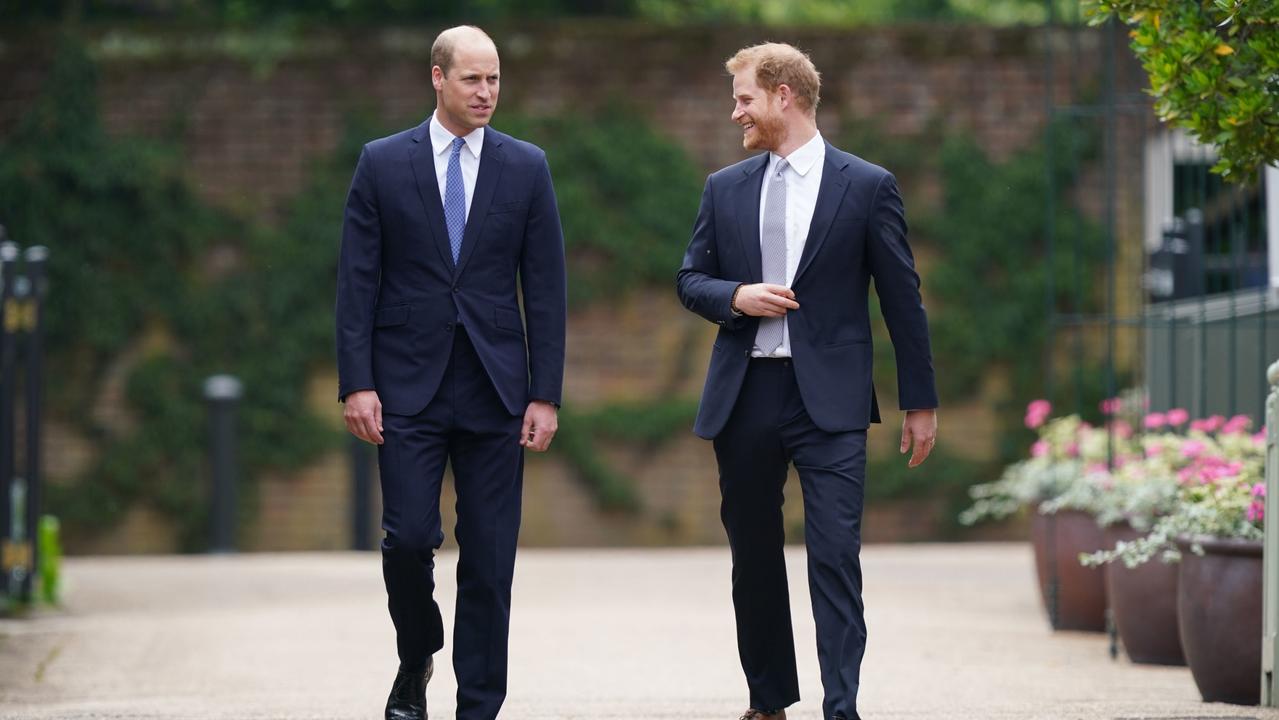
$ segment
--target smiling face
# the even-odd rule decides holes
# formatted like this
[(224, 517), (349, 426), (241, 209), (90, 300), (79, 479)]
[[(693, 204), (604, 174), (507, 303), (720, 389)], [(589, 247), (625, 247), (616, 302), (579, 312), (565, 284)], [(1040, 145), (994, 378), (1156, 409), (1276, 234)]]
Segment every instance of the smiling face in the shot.
[(782, 102), (781, 93), (769, 93), (758, 85), (755, 69), (752, 65), (733, 74), (733, 95), (735, 104), (731, 120), (743, 128), (743, 147), (748, 150), (759, 150), (776, 151), (783, 142), (785, 135), (785, 123), (782, 113)]
[(488, 125), (498, 102), (500, 74), (497, 49), (487, 37), (478, 36), (461, 37), (453, 49), (452, 60), (446, 73), (438, 64), (432, 68), (432, 81), (437, 94), (437, 117), (442, 125), (456, 136), (463, 136), (478, 128)]

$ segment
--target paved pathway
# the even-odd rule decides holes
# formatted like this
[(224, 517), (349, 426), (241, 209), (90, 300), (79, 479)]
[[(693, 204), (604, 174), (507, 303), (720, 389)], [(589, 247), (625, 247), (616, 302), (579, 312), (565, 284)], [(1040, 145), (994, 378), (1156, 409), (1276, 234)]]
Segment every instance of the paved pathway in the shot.
[[(345, 553), (192, 557), (72, 559), (66, 563), (66, 608), (33, 618), (0, 621), (0, 718), (376, 719), (395, 668), (394, 648), (376, 554)], [(1109, 659), (1102, 635), (1049, 632), (1035, 595), (1030, 548), (1017, 544), (873, 546), (864, 551), (870, 638), (863, 678), (862, 711), (867, 720), (968, 719), (974, 720), (1279, 718), (1277, 710), (1201, 703), (1187, 669), (1143, 667)], [(512, 673), (503, 718), (539, 720), (732, 720), (743, 709), (745, 694), (735, 651), (725, 548), (660, 550), (523, 550), (518, 562), (511, 644)], [(820, 691), (801, 549), (789, 551), (803, 700), (789, 712), (792, 720), (819, 720)], [(452, 718), (454, 681), (446, 661), (439, 663), (429, 696), (434, 719)], [(439, 564), (442, 607), (452, 609), (454, 554), (444, 553)]]

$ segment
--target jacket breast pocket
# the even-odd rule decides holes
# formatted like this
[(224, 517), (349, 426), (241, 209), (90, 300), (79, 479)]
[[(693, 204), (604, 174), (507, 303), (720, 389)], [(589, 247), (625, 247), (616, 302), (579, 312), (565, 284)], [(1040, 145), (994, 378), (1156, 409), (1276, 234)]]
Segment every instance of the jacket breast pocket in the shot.
[(851, 338), (847, 339), (837, 339), (826, 343), (825, 347), (830, 348), (838, 348), (850, 346), (870, 344), (871, 340), (862, 338)]
[(490, 206), (488, 213), (490, 215), (495, 215), (509, 213), (521, 212), (527, 210), (529, 203), (528, 201), (515, 201), (513, 202), (496, 203)]
[(399, 326), (407, 323), (410, 315), (411, 306), (405, 305), (380, 308), (375, 312), (375, 327), (379, 328)]

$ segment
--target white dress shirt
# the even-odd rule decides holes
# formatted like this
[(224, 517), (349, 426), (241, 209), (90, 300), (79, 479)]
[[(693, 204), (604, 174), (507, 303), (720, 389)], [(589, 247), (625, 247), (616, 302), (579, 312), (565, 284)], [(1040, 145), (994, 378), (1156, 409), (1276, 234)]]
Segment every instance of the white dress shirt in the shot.
[[(485, 128), (481, 127), (464, 136), (465, 145), (459, 156), (460, 165), (465, 191), (465, 205), (468, 218), (477, 178)], [(437, 183), (442, 205), (445, 201), (447, 169), (455, 136), (439, 122), (434, 112), (429, 123), (430, 140), (432, 144)]]
[[(807, 239), (822, 179), (825, 154), (825, 141), (818, 132), (812, 139), (785, 157), (788, 166), (783, 172), (787, 187), (786, 218), (786, 241), (787, 245), (786, 286), (790, 287), (793, 282)], [(759, 213), (760, 238), (762, 243), (765, 207), (768, 201), (767, 194), (768, 182), (775, 172), (776, 164), (784, 158), (771, 152), (764, 176), (764, 190), (761, 194)], [(756, 346), (752, 351), (752, 357), (791, 357), (788, 321), (784, 320), (783, 343), (770, 355), (766, 355)]]

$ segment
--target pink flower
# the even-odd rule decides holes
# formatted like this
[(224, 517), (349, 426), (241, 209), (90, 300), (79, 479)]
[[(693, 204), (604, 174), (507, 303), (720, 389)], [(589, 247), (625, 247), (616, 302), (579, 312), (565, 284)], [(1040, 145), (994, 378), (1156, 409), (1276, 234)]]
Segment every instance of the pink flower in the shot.
[(1035, 400), (1028, 404), (1025, 416), (1025, 423), (1026, 427), (1033, 429), (1042, 425), (1051, 413), (1051, 404), (1046, 400), (1041, 399)]
[(1050, 446), (1048, 442), (1044, 440), (1038, 440), (1031, 447), (1031, 455), (1036, 458), (1048, 455), (1050, 451)]
[(1252, 439), (1255, 444), (1259, 446), (1264, 446), (1266, 442), (1267, 438), (1267, 434), (1263, 426), (1263, 429), (1256, 433), (1252, 435)]
[(1264, 520), (1264, 504), (1257, 502), (1253, 502), (1249, 507), (1247, 511), (1247, 519), (1252, 522), (1259, 522)]
[(1079, 454), (1079, 445), (1076, 441), (1066, 445), (1065, 452), (1068, 457), (1077, 457)]
[(1091, 474), (1104, 473), (1108, 471), (1108, 468), (1106, 464), (1101, 462), (1094, 462), (1088, 464), (1085, 469), (1085, 474)]
[(1264, 498), (1266, 495), (1266, 487), (1264, 483), (1259, 482), (1259, 483), (1254, 484), (1251, 490), (1251, 494), (1253, 497)]
[(1144, 427), (1148, 429), (1155, 429), (1160, 428), (1166, 425), (1168, 421), (1166, 416), (1161, 413), (1151, 413), (1144, 418)]
[(1131, 437), (1133, 433), (1133, 428), (1128, 422), (1121, 420), (1116, 420), (1111, 423), (1111, 428), (1117, 437), (1121, 439), (1127, 439)]
[(1120, 412), (1122, 408), (1122, 402), (1120, 398), (1116, 397), (1102, 400), (1099, 406), (1103, 415), (1112, 416)]
[(1222, 434), (1233, 434), (1245, 431), (1251, 424), (1251, 419), (1245, 415), (1236, 415), (1225, 422), (1221, 429)]
[(1186, 458), (1195, 458), (1202, 454), (1206, 447), (1204, 443), (1197, 441), (1191, 440), (1182, 444), (1181, 449), (1181, 455)]
[(1168, 411), (1166, 415), (1166, 420), (1170, 426), (1176, 427), (1186, 423), (1189, 418), (1189, 414), (1184, 408), (1175, 408)]
[(1162, 453), (1164, 449), (1163, 445), (1160, 443), (1151, 443), (1146, 449), (1146, 458), (1154, 457)]

